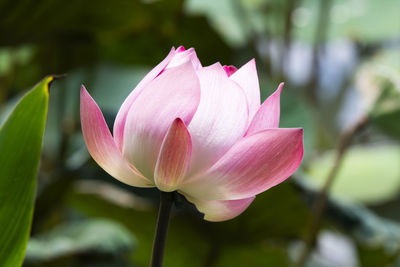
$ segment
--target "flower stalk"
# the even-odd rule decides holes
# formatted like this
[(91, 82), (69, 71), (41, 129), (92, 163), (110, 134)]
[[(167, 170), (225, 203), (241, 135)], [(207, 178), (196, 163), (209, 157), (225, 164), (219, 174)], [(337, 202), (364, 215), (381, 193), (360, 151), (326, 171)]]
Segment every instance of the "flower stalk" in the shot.
[(161, 191), (160, 198), (160, 205), (157, 222), (156, 230), (153, 245), (152, 254), (150, 267), (162, 267), (165, 247), (170, 216), (174, 198), (174, 192), (165, 192)]

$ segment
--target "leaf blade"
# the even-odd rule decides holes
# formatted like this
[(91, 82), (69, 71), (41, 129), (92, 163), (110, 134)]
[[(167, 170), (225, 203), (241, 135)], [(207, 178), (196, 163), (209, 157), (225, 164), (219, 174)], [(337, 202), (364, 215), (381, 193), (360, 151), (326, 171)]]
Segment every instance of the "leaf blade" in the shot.
[(27, 93), (20, 101), (0, 129), (0, 226), (2, 230), (0, 237), (0, 266), (19, 266), (22, 264), (29, 236), (33, 212), (34, 201), (36, 186), (36, 176), (38, 168), (45, 125), (47, 114), (49, 94), (49, 85), (54, 78), (52, 76), (48, 76)]

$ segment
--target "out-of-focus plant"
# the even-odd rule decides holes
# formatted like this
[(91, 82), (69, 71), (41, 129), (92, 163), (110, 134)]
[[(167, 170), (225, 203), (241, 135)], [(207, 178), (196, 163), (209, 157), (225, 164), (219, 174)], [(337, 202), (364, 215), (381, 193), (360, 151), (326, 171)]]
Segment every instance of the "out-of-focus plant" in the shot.
[(122, 255), (124, 251), (129, 251), (133, 249), (135, 245), (135, 239), (127, 229), (116, 222), (108, 220), (94, 219), (89, 220), (82, 220), (63, 224), (48, 232), (31, 238), (28, 244), (25, 262), (31, 263), (44, 262), (71, 255), (78, 254), (82, 255), (92, 253), (101, 254)]
[(356, 80), (357, 87), (360, 91), (364, 109), (370, 114), (373, 124), (384, 133), (398, 139), (400, 138), (400, 123), (393, 123), (400, 120), (400, 52), (394, 49), (388, 49), (375, 56), (371, 62), (365, 63), (360, 69), (357, 75)]

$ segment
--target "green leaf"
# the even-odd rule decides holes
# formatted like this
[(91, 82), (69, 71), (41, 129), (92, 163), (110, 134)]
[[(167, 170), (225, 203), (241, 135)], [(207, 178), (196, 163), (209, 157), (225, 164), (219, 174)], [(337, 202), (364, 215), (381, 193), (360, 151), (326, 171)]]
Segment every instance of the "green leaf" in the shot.
[[(369, 204), (383, 202), (389, 200), (398, 194), (400, 190), (400, 164), (400, 147), (395, 145), (380, 145), (382, 146), (359, 147), (351, 148), (344, 157), (343, 162), (332, 186), (331, 191), (335, 196), (348, 198)], [(316, 186), (322, 186), (325, 182), (327, 175), (331, 168), (334, 161), (334, 152), (328, 152), (312, 162), (309, 172), (309, 178)]]
[(214, 1), (210, 0), (202, 1), (192, 0), (188, 0), (185, 6), (186, 12), (191, 15), (205, 15), (209, 21), (211, 26), (215, 28), (219, 33), (228, 43), (238, 46), (245, 44), (249, 37), (248, 32), (238, 19), (238, 15), (235, 9), (235, 4), (233, 1), (227, 0)]
[(25, 260), (29, 262), (34, 261), (48, 261), (57, 258), (74, 254), (79, 254), (93, 252), (93, 253), (119, 255), (122, 252), (126, 252), (131, 250), (135, 243), (135, 238), (126, 228), (116, 222), (110, 220), (100, 219), (92, 219), (85, 221), (80, 221), (68, 223), (61, 225), (47, 233), (31, 238), (29, 241)]
[[(382, 0), (378, 1), (372, 0), (356, 1), (332, 0), (329, 12), (329, 28), (327, 32), (327, 40), (333, 40), (343, 38), (355, 40), (361, 40), (365, 43), (372, 43), (394, 38), (398, 35), (398, 26), (392, 22), (398, 21), (398, 11), (400, 6), (400, 2), (395, 0)], [(318, 23), (319, 9), (319, 1), (305, 0), (300, 5), (295, 11), (292, 18), (294, 25), (294, 36), (307, 41), (314, 40), (315, 28)]]
[(0, 129), (0, 226), (1, 230), (0, 241), (0, 266), (9, 267), (21, 266), (23, 260), (29, 236), (32, 218), (36, 185), (36, 178), (40, 156), (43, 136), (47, 113), (49, 93), (48, 91), (50, 82), (55, 78), (52, 77), (46, 77), (22, 98), (7, 120)]
[(283, 266), (289, 266), (288, 258), (285, 247), (273, 246), (261, 242), (255, 245), (245, 244), (233, 246), (227, 246), (223, 248), (215, 266)]
[(396, 123), (396, 122), (400, 121), (400, 88), (396, 88), (394, 84), (387, 80), (383, 85), (383, 89), (374, 106), (371, 112), (371, 114), (373, 125), (377, 127), (382, 131), (387, 134), (396, 138), (400, 138), (400, 124)]
[(400, 121), (400, 51), (390, 48), (381, 51), (370, 61), (362, 66), (358, 72), (356, 78), (356, 85), (361, 94), (361, 98), (364, 105), (371, 118), (372, 125), (384, 133), (395, 138), (400, 138), (400, 124), (394, 122)]
[[(206, 17), (210, 24), (228, 44), (234, 47), (239, 47), (243, 46), (251, 40), (256, 34), (263, 35), (266, 31), (270, 32), (273, 31), (274, 33), (282, 29), (280, 20), (283, 15), (283, 5), (278, 1), (269, 2), (256, 0), (250, 1), (243, 1), (221, 0), (217, 1), (209, 0), (189, 0), (185, 2), (185, 13), (194, 16), (202, 15)], [(266, 9), (272, 11), (267, 14)], [(275, 27), (268, 27), (272, 24)]]

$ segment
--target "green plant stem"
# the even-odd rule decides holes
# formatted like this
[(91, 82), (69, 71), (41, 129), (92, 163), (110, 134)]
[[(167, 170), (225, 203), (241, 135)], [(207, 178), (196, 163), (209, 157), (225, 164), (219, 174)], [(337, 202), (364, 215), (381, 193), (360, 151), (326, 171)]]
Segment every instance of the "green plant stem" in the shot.
[(326, 41), (327, 35), (329, 31), (330, 17), (330, 11), (332, 7), (332, 0), (323, 0), (319, 2), (318, 14), (318, 18), (314, 35), (314, 42), (312, 52), (312, 66), (310, 79), (307, 84), (306, 89), (307, 96), (312, 104), (318, 107), (317, 91), (320, 73), (320, 64), (319, 60), (324, 52), (324, 45)]
[(151, 262), (150, 267), (162, 267), (166, 240), (169, 221), (170, 219), (170, 215), (174, 199), (173, 192), (161, 192), (160, 197), (160, 206), (158, 216), (156, 229), (152, 253)]
[(305, 240), (305, 248), (300, 256), (298, 262), (294, 265), (300, 267), (304, 265), (311, 252), (316, 240), (316, 237), (318, 233), (323, 215), (328, 195), (340, 166), (343, 160), (344, 155), (350, 145), (353, 138), (356, 135), (366, 126), (369, 120), (368, 116), (366, 115), (361, 117), (358, 122), (354, 124), (354, 126), (349, 129), (342, 134), (339, 140), (336, 151), (336, 156), (334, 164), (328, 175), (325, 183), (323, 187), (319, 193), (316, 199), (312, 208), (312, 213), (309, 224), (307, 230)]

